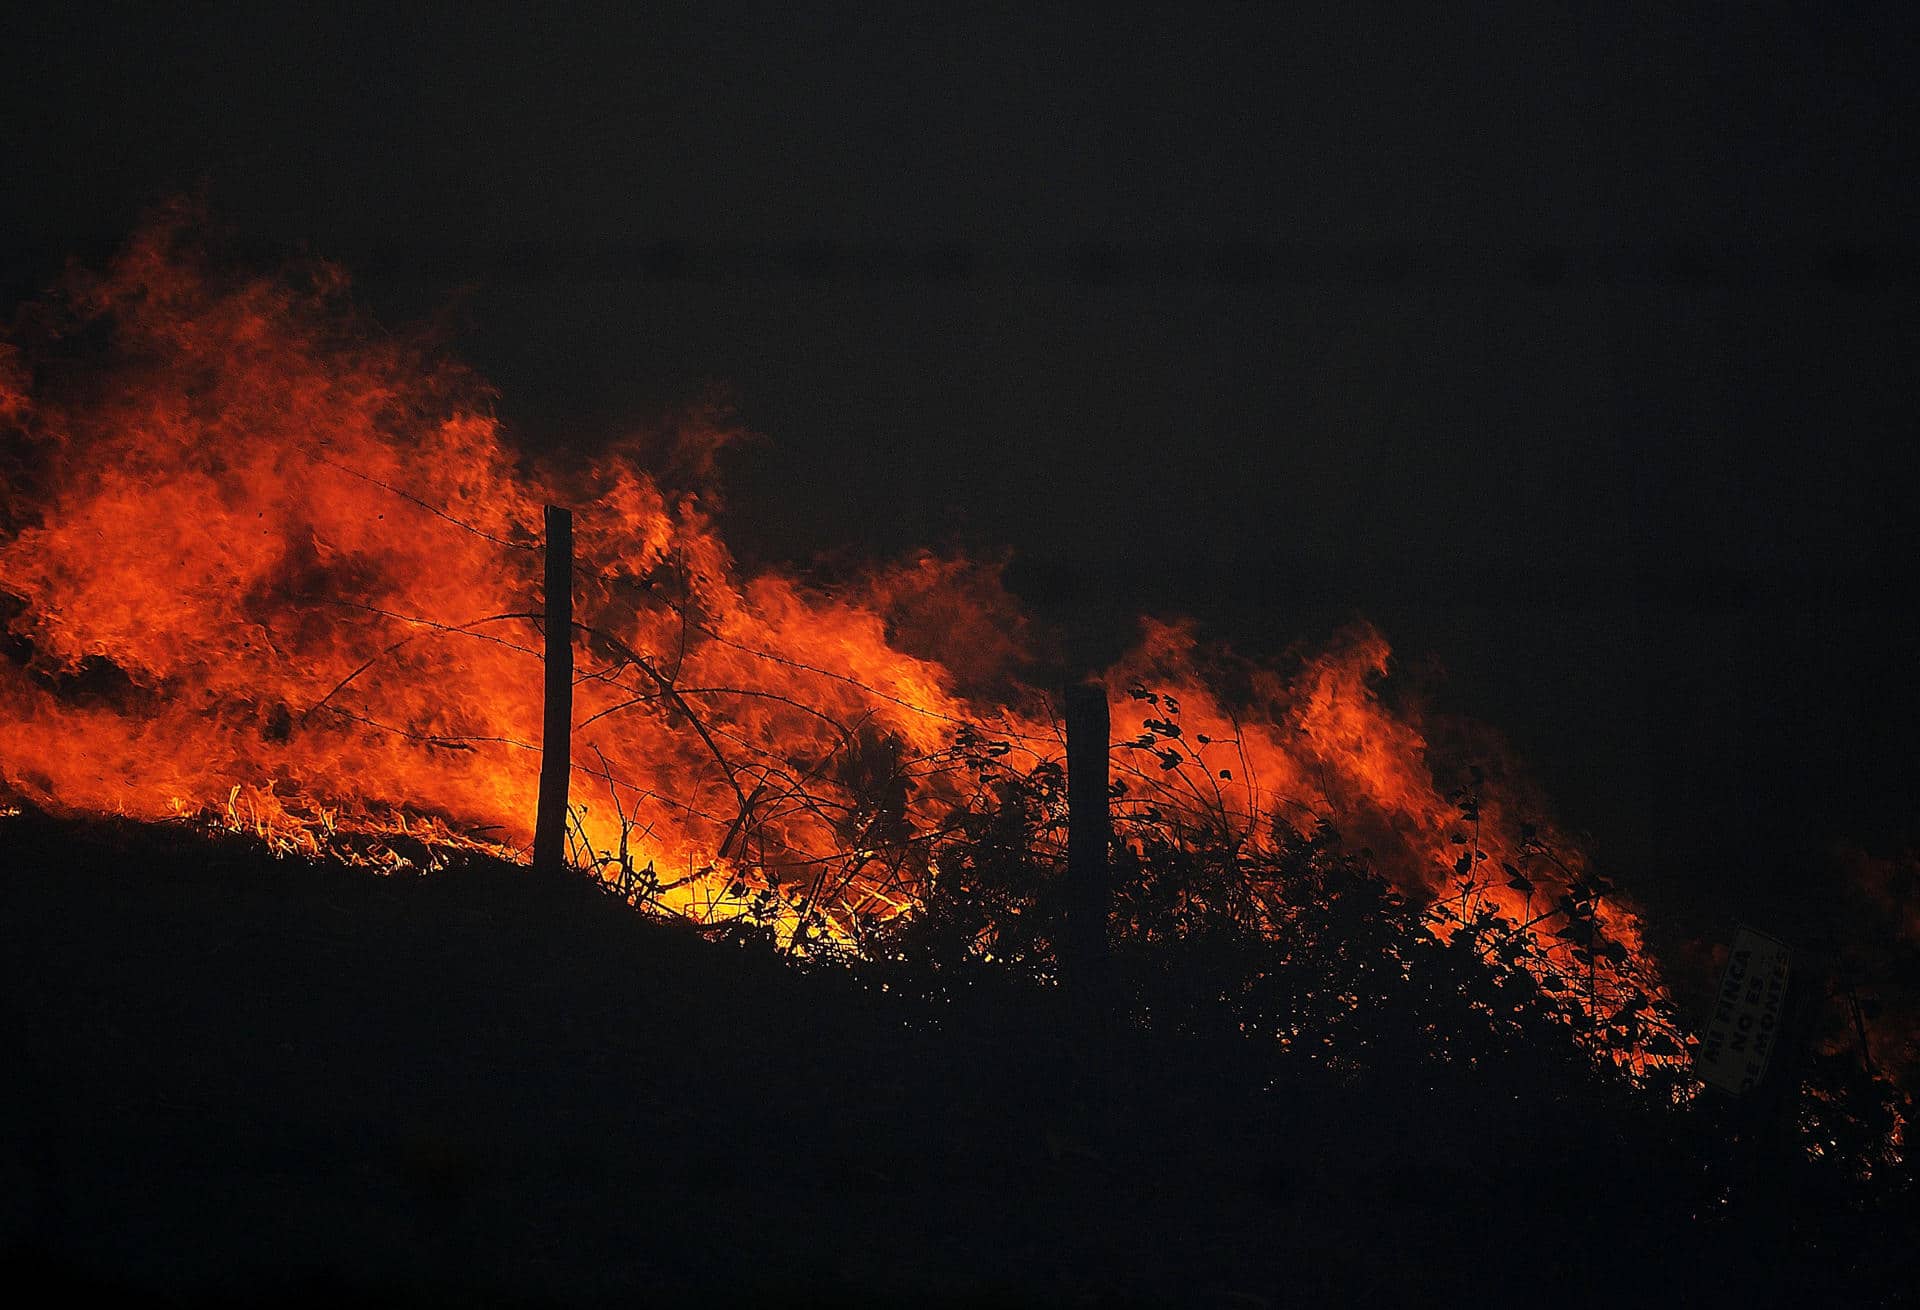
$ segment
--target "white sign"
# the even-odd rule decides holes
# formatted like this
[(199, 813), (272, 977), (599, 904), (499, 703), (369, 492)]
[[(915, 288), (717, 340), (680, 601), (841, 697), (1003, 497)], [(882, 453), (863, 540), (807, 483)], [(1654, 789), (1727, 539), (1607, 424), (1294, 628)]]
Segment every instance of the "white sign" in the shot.
[(1749, 1092), (1761, 1081), (1782, 1028), (1789, 973), (1789, 950), (1782, 942), (1744, 926), (1737, 931), (1712, 1012), (1694, 1059), (1694, 1074), (1704, 1082), (1735, 1094)]

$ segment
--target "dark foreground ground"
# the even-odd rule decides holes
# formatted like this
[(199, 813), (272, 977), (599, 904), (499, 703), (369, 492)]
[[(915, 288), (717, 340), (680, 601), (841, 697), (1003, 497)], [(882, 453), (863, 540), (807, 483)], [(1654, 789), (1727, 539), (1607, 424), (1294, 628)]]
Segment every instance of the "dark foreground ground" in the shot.
[(589, 887), (488, 864), (425, 878), (266, 858), (247, 844), (134, 825), (73, 824), (30, 815), (0, 820), (1, 1254), (7, 1286), (189, 1302), (703, 1303), (1762, 1304), (1802, 1300), (1895, 1252), (1816, 1250), (1787, 1237), (1780, 1199), (1720, 1201), (1686, 1179), (1699, 1163), (1577, 1095), (1516, 1101), (1512, 1082), (1483, 1072), (1380, 1074), (1349, 1084), (1309, 1069), (1276, 1084), (1243, 1049), (1128, 1037), (1097, 1081), (1044, 993), (928, 1007), (640, 917)]

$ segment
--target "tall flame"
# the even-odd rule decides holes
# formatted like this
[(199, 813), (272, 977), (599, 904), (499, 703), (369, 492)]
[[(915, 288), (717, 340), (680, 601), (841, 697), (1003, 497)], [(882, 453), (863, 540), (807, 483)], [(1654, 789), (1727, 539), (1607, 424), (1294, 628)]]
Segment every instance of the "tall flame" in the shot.
[[(908, 905), (925, 866), (874, 853), (924, 839), (972, 784), (961, 757), (980, 744), (1029, 764), (1062, 754), (1045, 698), (1015, 685), (1023, 629), (990, 569), (931, 556), (885, 567), (831, 595), (782, 573), (739, 570), (696, 491), (670, 491), (629, 451), (578, 464), (530, 459), (506, 438), (484, 383), (420, 345), (374, 331), (350, 307), (345, 277), (323, 264), (270, 276), (226, 274), (196, 248), (193, 221), (174, 217), (146, 229), (102, 272), (73, 271), (52, 295), (23, 311), (0, 357), (0, 454), (9, 475), (0, 504), (0, 783), (41, 806), (152, 817), (215, 813), (296, 846), (354, 833), (397, 847), (407, 835), (520, 849), (529, 844), (538, 773), (541, 505), (577, 507), (575, 774), (579, 850), (629, 852), (623, 868), (652, 866), (671, 903), (698, 909), (740, 894), (740, 870), (763, 868), (841, 916)], [(1119, 704), (1116, 769), (1131, 796), (1259, 841), (1268, 816), (1328, 819), (1371, 845), (1391, 878), (1425, 898), (1495, 906), (1516, 919), (1538, 914), (1530, 879), (1494, 874), (1523, 862), (1517, 814), (1496, 779), (1466, 808), (1437, 781), (1419, 716), (1389, 709), (1378, 692), (1390, 652), (1378, 632), (1356, 627), (1287, 673), (1202, 650), (1186, 627), (1148, 624), (1141, 645), (1108, 674), (1115, 689), (1138, 688), (1132, 719)], [(1641, 951), (1632, 911), (1613, 900), (1603, 910), (1613, 938)], [(723, 423), (696, 418), (680, 436), (694, 450), (726, 439)], [(1561, 842), (1562, 866), (1543, 875), (1563, 890), (1585, 876), (1578, 854)]]

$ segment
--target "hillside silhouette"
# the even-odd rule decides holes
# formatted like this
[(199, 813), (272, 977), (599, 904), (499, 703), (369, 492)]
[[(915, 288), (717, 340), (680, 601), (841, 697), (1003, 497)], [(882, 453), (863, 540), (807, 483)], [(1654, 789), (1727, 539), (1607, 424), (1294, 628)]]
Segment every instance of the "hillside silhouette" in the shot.
[[(1891, 1303), (1910, 1289), (1911, 1191), (1902, 1172), (1867, 1184), (1812, 1164), (1711, 1097), (1676, 1110), (1582, 1052), (1546, 1014), (1513, 1000), (1499, 1025), (1485, 1018), (1505, 984), (1410, 930), (1416, 918), (1352, 861), (1328, 863), (1302, 904), (1324, 949), (1267, 972), (1301, 1021), (1287, 1042), (1245, 1028), (1229, 998), (1206, 994), (1242, 947), (1209, 927), (1115, 949), (1117, 984), (1147, 1021), (1099, 1027), (1018, 965), (961, 961), (940, 940), (964, 915), (940, 904), (853, 963), (794, 962), (755, 938), (647, 918), (590, 883), (469, 856), (431, 875), (273, 856), (252, 840), (172, 825), (52, 818), (29, 810), (0, 821), (0, 1003), (12, 1076), (2, 1081), (0, 1248), (11, 1276), (132, 1298), (206, 1302), (1148, 1304)], [(1358, 1017), (1317, 1029), (1301, 996), (1370, 987)]]

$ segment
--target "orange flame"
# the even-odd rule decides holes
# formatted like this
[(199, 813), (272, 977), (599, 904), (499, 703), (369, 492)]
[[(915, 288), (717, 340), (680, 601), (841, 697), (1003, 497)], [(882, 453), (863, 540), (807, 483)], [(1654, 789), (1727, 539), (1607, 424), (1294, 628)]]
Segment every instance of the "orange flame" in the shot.
[[(0, 453), (11, 472), (0, 506), (0, 782), (38, 805), (151, 817), (208, 813), (299, 848), (355, 833), (394, 855), (407, 841), (527, 847), (538, 779), (540, 507), (577, 506), (576, 854), (628, 852), (621, 874), (650, 866), (665, 904), (704, 913), (743, 902), (742, 871), (759, 867), (836, 919), (891, 912), (911, 903), (938, 815), (970, 798), (956, 735), (992, 741), (1015, 762), (1059, 758), (1060, 739), (1042, 698), (1013, 684), (1025, 636), (991, 569), (926, 556), (827, 595), (779, 572), (741, 573), (695, 492), (669, 492), (629, 453), (574, 467), (530, 460), (506, 439), (480, 381), (415, 344), (368, 330), (348, 306), (346, 279), (326, 265), (272, 277), (227, 276), (194, 249), (190, 218), (147, 229), (101, 274), (78, 272), (22, 317), (0, 357)], [(1135, 723), (1120, 705), (1115, 769), (1132, 797), (1258, 844), (1268, 817), (1328, 819), (1369, 845), (1398, 884), (1438, 903), (1532, 919), (1546, 896), (1587, 876), (1577, 851), (1560, 841), (1562, 865), (1520, 878), (1519, 816), (1496, 785), (1477, 797), (1477, 824), (1437, 782), (1420, 721), (1381, 702), (1388, 644), (1363, 626), (1303, 661), (1292, 674), (1201, 651), (1188, 628), (1148, 624), (1140, 647), (1109, 674), (1112, 687), (1142, 689)], [(1597, 908), (1607, 933), (1638, 958), (1642, 947), (1632, 908), (1611, 897)], [(681, 435), (694, 450), (726, 439), (724, 424), (706, 417)]]

